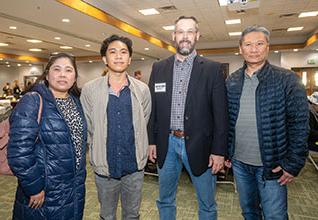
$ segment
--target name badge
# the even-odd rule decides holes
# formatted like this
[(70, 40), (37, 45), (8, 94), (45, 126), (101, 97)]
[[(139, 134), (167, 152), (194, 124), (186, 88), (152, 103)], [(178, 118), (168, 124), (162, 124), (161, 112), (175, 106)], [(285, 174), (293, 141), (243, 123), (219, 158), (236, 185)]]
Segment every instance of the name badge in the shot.
[(155, 83), (155, 92), (166, 92), (166, 83)]

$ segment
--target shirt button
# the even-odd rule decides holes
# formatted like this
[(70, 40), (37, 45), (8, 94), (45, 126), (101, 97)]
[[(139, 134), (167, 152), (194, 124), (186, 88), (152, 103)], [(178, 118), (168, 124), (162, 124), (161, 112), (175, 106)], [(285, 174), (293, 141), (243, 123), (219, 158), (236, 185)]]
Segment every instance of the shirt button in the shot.
[(187, 116), (184, 118), (187, 120), (190, 118)]
[(185, 69), (181, 68), (182, 71)]
[(187, 139), (185, 140), (189, 140), (189, 136), (184, 137)]
[(117, 112), (118, 115), (120, 115), (120, 112)]
[(181, 117), (177, 116), (178, 119)]
[(179, 91), (179, 94), (181, 94), (181, 91)]
[(119, 126), (118, 124), (118, 128), (121, 128), (120, 124)]

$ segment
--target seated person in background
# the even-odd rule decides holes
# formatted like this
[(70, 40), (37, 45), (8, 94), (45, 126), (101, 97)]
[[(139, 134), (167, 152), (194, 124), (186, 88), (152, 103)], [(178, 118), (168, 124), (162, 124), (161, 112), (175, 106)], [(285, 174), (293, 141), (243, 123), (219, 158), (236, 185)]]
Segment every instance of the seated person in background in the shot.
[(5, 96), (12, 95), (12, 90), (10, 86), (10, 84), (8, 81), (5, 86), (3, 88), (3, 95)]
[(318, 142), (318, 92), (314, 92), (311, 96), (308, 96), (309, 103), (310, 117), (309, 121), (310, 129), (308, 140), (308, 146), (310, 150), (318, 151)]
[(13, 85), (13, 93), (14, 97), (18, 98), (21, 94), (22, 91), (21, 90), (19, 86), (19, 81), (18, 80), (14, 80)]

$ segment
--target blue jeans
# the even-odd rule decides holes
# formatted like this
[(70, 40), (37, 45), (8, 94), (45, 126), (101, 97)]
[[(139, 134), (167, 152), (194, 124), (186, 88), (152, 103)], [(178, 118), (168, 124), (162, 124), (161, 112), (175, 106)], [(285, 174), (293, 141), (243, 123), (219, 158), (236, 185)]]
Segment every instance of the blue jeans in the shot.
[(121, 220), (131, 220), (140, 218), (139, 211), (141, 203), (142, 187), (144, 176), (144, 171), (139, 171), (125, 176), (120, 179), (114, 179), (109, 177), (105, 177), (95, 174), (95, 181), (97, 188), (98, 195), (98, 199), (100, 204), (100, 220), (116, 220), (116, 214), (119, 197), (121, 198), (122, 216)]
[(245, 220), (260, 220), (264, 218), (266, 220), (288, 220), (287, 205), (287, 186), (285, 185), (281, 186), (276, 180), (265, 180), (263, 177), (263, 166), (254, 166), (246, 164), (237, 160), (232, 159), (232, 164), (234, 175), (239, 195), (240, 205), (242, 210), (242, 214)]
[(159, 197), (157, 200), (157, 205), (159, 210), (160, 220), (176, 220), (176, 197), (177, 187), (179, 179), (180, 174), (182, 170), (182, 164), (184, 165), (188, 172), (194, 185), (196, 191), (199, 209), (198, 215), (200, 220), (213, 220), (217, 219), (217, 209), (215, 199), (216, 177), (211, 173), (211, 169), (207, 169), (206, 172), (199, 176), (194, 176), (191, 171), (188, 160), (185, 147), (185, 143), (183, 138), (178, 138), (174, 136), (170, 135), (169, 138), (169, 143), (168, 150), (163, 167), (160, 169), (158, 169), (159, 177)]

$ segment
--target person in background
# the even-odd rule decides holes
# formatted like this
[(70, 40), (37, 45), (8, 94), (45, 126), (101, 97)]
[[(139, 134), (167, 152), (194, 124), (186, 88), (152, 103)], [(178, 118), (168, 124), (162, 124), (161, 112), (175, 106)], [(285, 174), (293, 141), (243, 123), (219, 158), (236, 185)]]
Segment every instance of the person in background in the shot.
[(288, 220), (287, 199), (287, 184), (293, 181), (305, 164), (308, 151), (307, 146), (308, 122), (308, 107), (305, 89), (300, 80), (294, 72), (271, 64), (267, 60), (269, 49), (269, 41), (270, 33), (265, 27), (257, 26), (250, 26), (243, 31), (239, 42), (240, 53), (244, 59), (244, 66), (231, 74), (226, 81), (228, 97), (229, 120), (230, 120), (228, 147), (230, 161), (225, 162), (227, 166), (232, 166), (239, 196), (243, 217), (247, 220), (259, 220), (263, 219)]
[(98, 197), (100, 204), (100, 219), (115, 220), (117, 207), (119, 198), (121, 199), (122, 215), (122, 220), (139, 219), (139, 211), (141, 203), (142, 187), (144, 176), (144, 170), (147, 160), (147, 149), (148, 145), (147, 128), (147, 123), (150, 115), (151, 107), (151, 101), (149, 89), (146, 84), (128, 75), (127, 69), (131, 62), (132, 50), (132, 42), (129, 38), (113, 35), (104, 40), (101, 46), (100, 52), (102, 59), (108, 69), (107, 74), (85, 84), (82, 90), (81, 99), (88, 124), (88, 128), (90, 152), (90, 160), (95, 173), (95, 182), (97, 187)]
[[(81, 220), (83, 215), (85, 196), (86, 160), (86, 138), (87, 134), (86, 123), (79, 99), (79, 92), (76, 81), (78, 74), (74, 56), (64, 53), (59, 53), (50, 57), (44, 72), (32, 89), (21, 98), (10, 117), (10, 137), (8, 147), (8, 161), (11, 168), (18, 181), (13, 213), (13, 220), (47, 220), (64, 219)], [(41, 117), (38, 123), (38, 113)]]
[(5, 96), (12, 95), (12, 90), (9, 82), (7, 82), (3, 88), (3, 95)]
[(13, 83), (13, 94), (15, 98), (19, 98), (21, 94), (22, 91), (21, 90), (19, 86), (19, 81), (18, 80), (14, 80)]
[(142, 78), (142, 74), (140, 70), (138, 70), (134, 72), (134, 77), (139, 80), (143, 79)]
[(310, 117), (309, 121), (310, 129), (308, 140), (308, 146), (309, 150), (318, 151), (318, 92), (314, 92), (311, 96), (308, 96), (309, 106)]
[(226, 98), (225, 79), (223, 75), (223, 69), (220, 63), (214, 62), (199, 56), (196, 52), (195, 45), (200, 36), (197, 18), (182, 16), (175, 21), (175, 29), (172, 35), (177, 50), (176, 54), (153, 65), (149, 83), (152, 100), (152, 111), (148, 126), (149, 144), (149, 159), (153, 162), (158, 159), (159, 187), (159, 196), (157, 203), (161, 220), (169, 220), (176, 219), (176, 195), (179, 178), (183, 164), (189, 173), (197, 194), (199, 220), (212, 220), (217, 219), (217, 207), (215, 199), (216, 187), (216, 173), (222, 169), (224, 164), (224, 156), (226, 152), (228, 119)]

